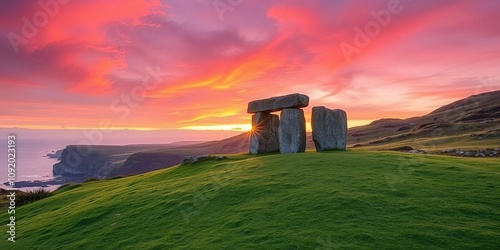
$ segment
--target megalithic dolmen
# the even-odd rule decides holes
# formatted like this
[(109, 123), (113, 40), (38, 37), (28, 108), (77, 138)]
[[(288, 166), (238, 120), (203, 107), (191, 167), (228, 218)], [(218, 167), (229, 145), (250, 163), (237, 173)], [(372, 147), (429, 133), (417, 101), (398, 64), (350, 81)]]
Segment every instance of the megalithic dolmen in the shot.
[[(290, 153), (305, 152), (306, 137), (304, 112), (301, 108), (309, 106), (309, 97), (302, 94), (291, 94), (289, 95), (281, 96), (252, 101), (248, 105), (247, 113), (255, 113), (252, 117), (252, 131), (250, 137), (250, 153), (255, 154), (273, 152), (278, 150), (282, 153)], [(271, 112), (282, 111), (278, 128), (277, 116), (271, 114)]]

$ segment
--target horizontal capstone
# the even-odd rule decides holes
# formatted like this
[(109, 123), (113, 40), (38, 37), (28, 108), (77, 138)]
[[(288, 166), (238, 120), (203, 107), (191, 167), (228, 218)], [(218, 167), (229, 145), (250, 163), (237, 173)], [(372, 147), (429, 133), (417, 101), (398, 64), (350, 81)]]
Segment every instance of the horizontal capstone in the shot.
[(264, 99), (260, 100), (256, 100), (248, 103), (247, 113), (270, 112), (280, 111), (288, 108), (303, 108), (309, 106), (309, 98), (307, 95), (299, 94), (291, 94), (289, 95), (281, 96)]

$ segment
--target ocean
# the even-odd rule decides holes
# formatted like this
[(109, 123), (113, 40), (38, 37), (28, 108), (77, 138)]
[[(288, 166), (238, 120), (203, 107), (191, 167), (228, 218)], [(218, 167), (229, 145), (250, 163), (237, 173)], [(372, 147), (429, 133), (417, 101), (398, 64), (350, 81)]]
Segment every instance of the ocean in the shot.
[[(165, 130), (163, 131), (148, 131), (120, 130), (108, 132), (102, 134), (96, 133), (91, 133), (87, 130), (41, 130), (19, 129), (10, 129), (0, 128), (0, 164), (0, 188), (11, 188), (3, 183), (7, 182), (8, 172), (8, 158), (7, 154), (8, 144), (8, 135), (12, 134), (16, 136), (16, 182), (25, 181), (50, 180), (54, 178), (52, 171), (53, 165), (59, 160), (48, 158), (46, 155), (50, 153), (54, 153), (58, 150), (63, 149), (68, 145), (73, 145), (84, 144), (86, 145), (93, 144), (89, 141), (100, 141), (95, 145), (116, 145), (139, 144), (167, 144), (180, 141), (207, 141), (221, 139), (236, 135), (242, 132), (232, 131), (217, 131), (213, 133), (208, 133), (204, 131), (183, 132), (182, 136), (178, 131)], [(59, 186), (51, 186), (45, 189), (53, 190)], [(29, 190), (39, 187), (31, 187), (29, 188), (19, 188), (22, 190)]]
[[(64, 149), (66, 145), (73, 144), (76, 142), (71, 139), (45, 139), (39, 138), (35, 139), (29, 138), (23, 138), (22, 136), (16, 135), (16, 145), (15, 149), (16, 153), (16, 181), (24, 181), (47, 180), (53, 179), (52, 166), (59, 160), (50, 158), (45, 155), (53, 153), (60, 149)], [(1, 154), (0, 160), (3, 164), (3, 169), (0, 169), (1, 188), (7, 188), (7, 186), (3, 183), (7, 181), (8, 168), (7, 170), (7, 145), (5, 138), (0, 146), (0, 151), (5, 153)], [(53, 189), (57, 187), (49, 187), (48, 189)], [(21, 188), (23, 190), (34, 188)]]

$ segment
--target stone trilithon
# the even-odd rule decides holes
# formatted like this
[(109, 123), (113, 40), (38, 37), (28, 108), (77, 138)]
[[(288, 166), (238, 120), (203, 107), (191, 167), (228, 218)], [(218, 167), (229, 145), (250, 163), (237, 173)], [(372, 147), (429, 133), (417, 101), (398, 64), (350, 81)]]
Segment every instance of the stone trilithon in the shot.
[[(303, 108), (309, 106), (309, 97), (302, 94), (292, 94), (288, 95), (253, 101), (248, 104), (247, 112), (255, 114), (252, 117), (252, 131), (250, 137), (250, 146), (249, 153), (254, 154), (267, 153), (280, 151), (282, 153), (295, 153), (304, 152), (306, 148), (306, 123)], [(312, 136), (317, 151), (332, 150), (336, 149), (345, 150), (347, 143), (347, 116), (345, 111), (338, 109), (331, 110), (325, 107), (314, 107), (312, 111), (311, 124), (313, 129)], [(281, 111), (280, 117), (271, 113)]]

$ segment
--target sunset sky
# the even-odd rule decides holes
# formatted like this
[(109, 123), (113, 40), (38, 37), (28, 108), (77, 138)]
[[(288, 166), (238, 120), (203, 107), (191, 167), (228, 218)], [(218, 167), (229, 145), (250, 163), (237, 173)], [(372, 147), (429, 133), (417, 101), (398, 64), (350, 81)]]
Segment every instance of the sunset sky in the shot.
[(425, 114), (445, 104), (471, 95), (500, 89), (500, 0), (436, 0), (414, 1), (377, 0), (363, 1), (339, 0), (278, 1), (232, 0), (136, 0), (81, 0), (16, 0), (0, 2), (0, 127), (16, 127), (42, 129), (78, 128), (155, 129), (249, 129), (251, 115), (246, 113), (247, 103), (252, 100), (293, 93), (302, 93), (310, 96), (310, 106), (305, 109), (308, 122), (313, 105), (345, 109), (351, 126), (386, 117), (406, 118)]

